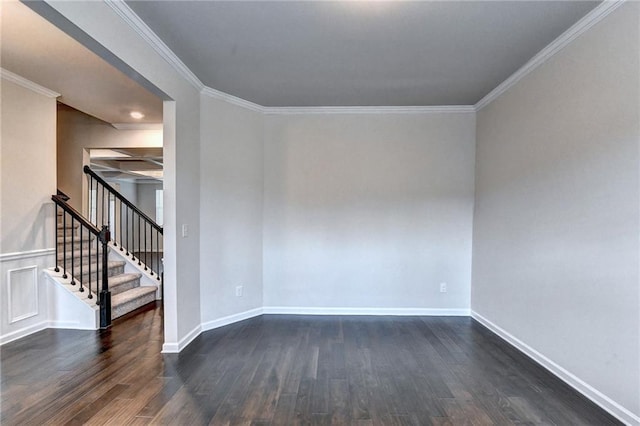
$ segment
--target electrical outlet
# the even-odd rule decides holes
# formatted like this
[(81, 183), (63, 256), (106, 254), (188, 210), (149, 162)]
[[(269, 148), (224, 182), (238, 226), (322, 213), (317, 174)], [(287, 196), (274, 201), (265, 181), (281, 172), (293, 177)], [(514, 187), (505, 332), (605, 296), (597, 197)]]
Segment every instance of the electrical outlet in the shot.
[(440, 283), (440, 292), (442, 293), (446, 293), (447, 291), (447, 284), (445, 283)]
[(184, 238), (188, 237), (188, 226), (187, 224), (183, 224), (182, 227), (182, 237)]
[(236, 296), (238, 297), (242, 297), (243, 293), (243, 287), (241, 284), (240, 286), (236, 286)]

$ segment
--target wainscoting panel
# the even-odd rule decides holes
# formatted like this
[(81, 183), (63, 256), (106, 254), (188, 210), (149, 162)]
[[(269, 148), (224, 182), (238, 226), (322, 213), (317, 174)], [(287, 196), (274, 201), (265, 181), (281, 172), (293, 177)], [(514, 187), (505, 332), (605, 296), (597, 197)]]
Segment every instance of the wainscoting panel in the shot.
[(37, 265), (8, 270), (7, 274), (8, 306), (9, 322), (12, 323), (38, 315), (38, 294)]

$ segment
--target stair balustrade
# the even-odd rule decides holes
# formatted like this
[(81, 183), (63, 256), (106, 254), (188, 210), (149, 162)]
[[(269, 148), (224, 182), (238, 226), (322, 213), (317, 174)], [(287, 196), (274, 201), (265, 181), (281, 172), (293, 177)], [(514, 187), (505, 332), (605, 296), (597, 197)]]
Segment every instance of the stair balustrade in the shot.
[(56, 272), (62, 271), (62, 279), (69, 279), (72, 286), (79, 286), (78, 290), (82, 293), (87, 292), (87, 299), (95, 299), (100, 311), (100, 328), (108, 328), (111, 324), (111, 295), (109, 290), (108, 261), (108, 244), (110, 240), (110, 233), (108, 225), (103, 225), (100, 229), (85, 218), (66, 202), (70, 198), (58, 190), (58, 194), (51, 196), (56, 208), (56, 217), (58, 221), (56, 235)]
[(89, 216), (94, 226), (99, 227), (105, 224), (111, 231), (111, 238), (113, 245), (130, 257), (159, 281), (161, 281), (162, 273), (161, 268), (163, 228), (143, 212), (96, 173), (88, 166), (84, 166), (84, 172), (87, 176), (89, 192)]

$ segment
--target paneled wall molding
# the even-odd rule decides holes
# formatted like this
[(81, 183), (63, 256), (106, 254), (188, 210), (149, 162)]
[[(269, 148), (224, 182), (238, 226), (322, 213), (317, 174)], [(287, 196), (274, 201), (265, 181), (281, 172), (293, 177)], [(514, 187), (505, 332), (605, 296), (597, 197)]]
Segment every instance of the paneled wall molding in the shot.
[(511, 345), (531, 358), (537, 363), (546, 369), (612, 415), (616, 417), (627, 424), (640, 424), (640, 418), (624, 407), (614, 401), (599, 391), (547, 357), (482, 315), (472, 310), (471, 317), (500, 337)]
[[(10, 324), (39, 315), (38, 304), (38, 280), (37, 276), (38, 270), (37, 264), (23, 267), (7, 270), (7, 301), (8, 319)], [(28, 282), (20, 282), (18, 279), (18, 284), (15, 284), (13, 276), (19, 274), (28, 279)], [(14, 293), (16, 297), (14, 301)]]
[(557, 53), (608, 15), (623, 4), (627, 0), (605, 0), (562, 34), (539, 52), (519, 69), (475, 104), (475, 109), (478, 111), (496, 99), (523, 78), (550, 59)]
[(18, 252), (6, 253), (0, 254), (0, 262), (14, 261), (19, 260), (32, 258), (46, 256), (55, 255), (55, 248), (48, 248), (46, 249), (40, 249)]
[(42, 86), (14, 73), (3, 68), (0, 68), (0, 76), (4, 79), (27, 89), (46, 97), (52, 98), (56, 98), (62, 95), (47, 88)]

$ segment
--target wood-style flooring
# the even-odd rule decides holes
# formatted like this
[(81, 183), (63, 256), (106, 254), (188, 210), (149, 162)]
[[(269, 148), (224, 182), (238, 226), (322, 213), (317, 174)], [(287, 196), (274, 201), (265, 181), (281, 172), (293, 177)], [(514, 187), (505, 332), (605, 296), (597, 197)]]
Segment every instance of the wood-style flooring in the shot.
[(83, 424), (270, 425), (320, 424), (326, 425), (506, 425), (517, 424), (606, 425), (620, 423), (469, 318), (419, 317), (339, 317), (261, 316), (202, 334), (179, 355), (160, 355), (162, 340), (161, 308), (155, 308), (116, 322), (110, 330), (94, 332), (49, 329), (1, 347), (1, 425)]

